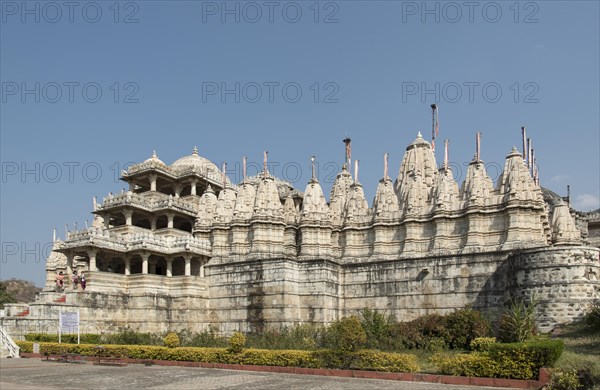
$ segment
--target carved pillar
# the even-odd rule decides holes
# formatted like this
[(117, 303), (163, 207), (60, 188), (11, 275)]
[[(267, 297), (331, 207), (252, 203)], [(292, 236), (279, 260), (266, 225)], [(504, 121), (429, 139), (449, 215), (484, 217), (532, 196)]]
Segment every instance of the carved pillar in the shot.
[(132, 224), (132, 219), (133, 211), (131, 210), (125, 210), (124, 209), (123, 214), (125, 218), (125, 225), (127, 226), (131, 226)]
[(149, 256), (151, 256), (147, 253), (143, 253), (141, 254), (142, 260), (142, 274), (148, 274), (148, 264)]
[(158, 218), (154, 215), (153, 214), (150, 221), (151, 223), (151, 229), (152, 231), (156, 230), (156, 226), (157, 222), (156, 219)]
[(173, 228), (174, 226), (174, 214), (172, 213), (167, 213), (167, 217), (168, 221), (167, 226), (169, 228)]
[(104, 225), (105, 229), (108, 229), (110, 225), (109, 226), (110, 220), (110, 214), (106, 214), (104, 218)]
[(129, 182), (129, 190), (130, 192), (134, 192), (135, 188), (135, 184), (133, 182)]
[(191, 195), (197, 195), (197, 180), (192, 180), (191, 183)]
[(92, 271), (97, 271), (96, 258), (97, 252), (98, 251), (94, 249), (90, 249), (89, 251), (88, 249), (89, 265), (89, 270)]
[(125, 265), (125, 275), (130, 275), (131, 273), (131, 258), (130, 256), (126, 256), (124, 261)]
[(149, 174), (150, 187), (150, 191), (156, 191), (157, 189), (157, 179), (158, 175), (154, 174), (150, 175)]
[(166, 258), (166, 266), (167, 264), (166, 271), (166, 276), (168, 277), (172, 277), (172, 273), (173, 257), (170, 256)]
[(203, 278), (205, 277), (205, 267), (206, 261), (203, 257), (200, 261), (200, 263), (199, 276)]
[(184, 255), (185, 265), (185, 276), (191, 276), (191, 263), (192, 255)]
[(181, 185), (178, 184), (174, 186), (175, 198), (180, 198), (180, 195), (182, 190)]

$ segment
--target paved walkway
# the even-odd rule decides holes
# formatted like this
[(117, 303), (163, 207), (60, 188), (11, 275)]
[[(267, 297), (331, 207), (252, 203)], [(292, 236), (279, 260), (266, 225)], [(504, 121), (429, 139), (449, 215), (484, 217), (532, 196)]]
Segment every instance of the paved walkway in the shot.
[(94, 366), (90, 364), (69, 364), (41, 361), (37, 358), (23, 359), (0, 359), (0, 390), (52, 390), (77, 389), (140, 390), (163, 389), (167, 390), (204, 389), (274, 389), (297, 390), (316, 389), (331, 390), (335, 389), (346, 390), (380, 389), (409, 390), (457, 390), (461, 389), (480, 390), (490, 390), (498, 388), (488, 387), (460, 386), (438, 384), (352, 378), (342, 378), (305, 375), (269, 373), (197, 368), (154, 366), (148, 367), (136, 364), (120, 367)]

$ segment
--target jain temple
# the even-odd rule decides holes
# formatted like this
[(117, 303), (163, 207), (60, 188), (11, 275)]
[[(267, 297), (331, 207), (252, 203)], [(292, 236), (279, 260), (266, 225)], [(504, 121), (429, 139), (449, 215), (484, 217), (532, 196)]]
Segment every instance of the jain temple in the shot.
[[(539, 326), (544, 331), (582, 316), (589, 301), (600, 298), (600, 237), (597, 233), (600, 212), (580, 213), (570, 208), (568, 202), (538, 185), (536, 164), (524, 143), (523, 151), (508, 147), (503, 172), (494, 184), (477, 152), (469, 165), (464, 183), (456, 183), (446, 158), (443, 164), (436, 163), (432, 144), (419, 135), (406, 149), (397, 176), (391, 179), (386, 172), (377, 184), (376, 196), (370, 206), (349, 155), (327, 198), (314, 174), (303, 192), (270, 174), (267, 169), (234, 185), (219, 167), (195, 151), (169, 165), (154, 155), (124, 171), (121, 179), (129, 184), (129, 190), (94, 203), (91, 227), (68, 233), (64, 240), (55, 239), (53, 250), (46, 263), (47, 282), (34, 303), (7, 305), (3, 325), (10, 333), (57, 332), (59, 311), (80, 311), (82, 333), (111, 332), (127, 327), (144, 332), (188, 329), (197, 333), (212, 327), (223, 335), (236, 331), (255, 332), (274, 327), (304, 323), (326, 324), (367, 307), (406, 321), (431, 312), (443, 313), (467, 306), (497, 313), (510, 298), (531, 299), (534, 295), (540, 302)], [(87, 289), (74, 291), (68, 281), (64, 292), (55, 291), (55, 275), (62, 270), (66, 281), (74, 270), (86, 273)]]

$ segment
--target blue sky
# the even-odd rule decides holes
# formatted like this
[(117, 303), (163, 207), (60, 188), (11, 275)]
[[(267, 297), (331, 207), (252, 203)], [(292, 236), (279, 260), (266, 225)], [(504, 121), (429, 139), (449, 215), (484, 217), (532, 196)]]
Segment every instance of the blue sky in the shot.
[(268, 150), (272, 172), (303, 190), (310, 177), (309, 157), (316, 154), (320, 178), (326, 194), (343, 159), (343, 137), (352, 137), (353, 158), (360, 160), (360, 180), (370, 201), (383, 172), (383, 153), (390, 152), (390, 173), (396, 176), (405, 147), (419, 132), (431, 137), (431, 102), (439, 104), (440, 124), (437, 159), (442, 160), (442, 139), (450, 138), (450, 159), (459, 180), (474, 152), (475, 132), (482, 131), (482, 156), (495, 180), (512, 145), (521, 146), (520, 127), (525, 125), (534, 143), (542, 185), (565, 196), (568, 183), (575, 206), (583, 211), (600, 207), (599, 28), (600, 9), (598, 1), (473, 2), (470, 7), (463, 2), (357, 1), (222, 2), (182, 1), (80, 1), (72, 2), (0, 1), (1, 157), (2, 165), (1, 202), (2, 279), (17, 277), (43, 284), (45, 259), (54, 226), (64, 238), (64, 225), (83, 227), (85, 219), (91, 220), (92, 195), (101, 198), (124, 187), (115, 176), (131, 162), (143, 161), (155, 151), (168, 164), (198, 147), (200, 154), (220, 164), (227, 161), (232, 180), (239, 181), (239, 162), (245, 154), (250, 162), (261, 163), (263, 150)]

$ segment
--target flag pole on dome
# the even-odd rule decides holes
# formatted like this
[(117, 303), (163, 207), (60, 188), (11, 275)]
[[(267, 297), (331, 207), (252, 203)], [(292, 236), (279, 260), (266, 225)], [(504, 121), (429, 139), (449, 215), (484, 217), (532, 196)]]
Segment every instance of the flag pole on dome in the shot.
[(434, 153), (435, 151), (435, 140), (436, 138), (439, 134), (439, 110), (438, 106), (434, 103), (435, 104), (431, 104), (432, 112), (432, 149)]
[(358, 183), (358, 174), (359, 160), (355, 160), (355, 167), (354, 172), (355, 180), (354, 180), (357, 185)]
[(481, 132), (477, 132), (476, 135), (476, 161), (479, 162), (480, 162), (480, 156), (481, 138)]
[(224, 162), (222, 164), (222, 181), (223, 189), (227, 188), (226, 187), (226, 172), (227, 164), (228, 163)]

